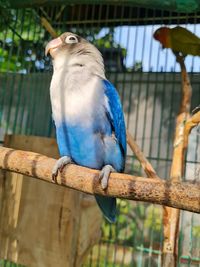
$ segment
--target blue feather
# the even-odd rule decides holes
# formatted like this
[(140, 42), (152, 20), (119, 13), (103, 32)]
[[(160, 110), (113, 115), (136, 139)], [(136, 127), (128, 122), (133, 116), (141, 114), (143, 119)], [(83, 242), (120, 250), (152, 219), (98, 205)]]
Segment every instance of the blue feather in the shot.
[[(120, 100), (117, 92), (112, 84), (106, 80), (102, 80), (102, 88), (97, 88), (97, 90), (102, 90), (106, 96), (108, 101), (107, 103), (102, 100), (103, 109), (98, 107), (94, 111), (91, 127), (87, 127), (83, 125), (71, 123), (64, 121), (60, 124), (56, 123), (57, 140), (61, 156), (69, 156), (77, 164), (83, 166), (101, 170), (106, 164), (112, 165), (117, 171), (121, 172), (124, 171), (126, 151), (126, 133), (124, 119)], [(115, 222), (116, 218), (116, 199), (112, 198), (95, 195), (96, 200), (105, 217), (106, 217), (109, 222)]]
[[(107, 117), (110, 122), (112, 130), (114, 132), (120, 147), (121, 153), (122, 154), (114, 157), (118, 160), (117, 164), (112, 164), (114, 165), (113, 167), (118, 171), (123, 171), (125, 166), (126, 149), (126, 132), (124, 118), (120, 100), (119, 96), (116, 90), (112, 84), (109, 81), (105, 80), (103, 81), (105, 93), (108, 99), (108, 107), (106, 106), (105, 108)], [(116, 220), (116, 215), (117, 211), (116, 206), (116, 198), (112, 198), (95, 195), (96, 200), (105, 217), (110, 223), (114, 223)], [(113, 156), (112, 151), (109, 152), (111, 153), (107, 153), (108, 160), (112, 158)]]
[(108, 80), (104, 80), (103, 83), (104, 83), (105, 93), (108, 99), (109, 106), (109, 110), (107, 110), (110, 121), (114, 129), (115, 135), (121, 147), (124, 159), (126, 156), (126, 132), (124, 118), (121, 104), (119, 96), (115, 88)]
[(116, 198), (111, 197), (107, 197), (98, 195), (95, 195), (95, 198), (106, 219), (111, 223), (115, 223), (116, 221), (116, 215), (117, 211), (116, 206)]

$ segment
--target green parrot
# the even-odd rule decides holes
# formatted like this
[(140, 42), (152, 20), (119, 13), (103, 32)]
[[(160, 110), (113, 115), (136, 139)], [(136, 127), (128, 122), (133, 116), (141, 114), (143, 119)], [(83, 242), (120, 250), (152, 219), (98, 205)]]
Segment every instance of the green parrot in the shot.
[(163, 48), (171, 48), (172, 50), (175, 54), (180, 53), (183, 55), (181, 56), (191, 55), (196, 56), (200, 56), (200, 38), (198, 37), (194, 34), (186, 29), (179, 26), (172, 28), (164, 27), (158, 28), (152, 36), (162, 44)]

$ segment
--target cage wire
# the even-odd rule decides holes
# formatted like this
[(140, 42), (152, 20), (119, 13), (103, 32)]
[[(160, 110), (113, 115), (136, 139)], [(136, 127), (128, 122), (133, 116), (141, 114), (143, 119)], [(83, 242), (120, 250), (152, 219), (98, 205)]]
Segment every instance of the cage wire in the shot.
[[(63, 4), (21, 9), (6, 9), (6, 13), (1, 17), (0, 49), (0, 139), (3, 144), (4, 134), (21, 134), (54, 137), (55, 133), (51, 115), (51, 110), (49, 96), (49, 87), (52, 69), (50, 59), (44, 55), (44, 46), (51, 38), (49, 34), (41, 24), (41, 16), (46, 18), (58, 34), (67, 31), (75, 32), (84, 37), (96, 45), (102, 53), (106, 67), (106, 74), (116, 87), (120, 95), (123, 106), (127, 127), (153, 166), (160, 177), (168, 178), (172, 159), (173, 141), (176, 113), (178, 113), (181, 96), (181, 84), (180, 69), (173, 55), (169, 49), (162, 50), (161, 46), (152, 37), (154, 31), (162, 25), (174, 26), (179, 24), (200, 36), (200, 13), (186, 14), (119, 4), (111, 5), (100, 4), (68, 5)], [(112, 225), (104, 221), (102, 225), (102, 236), (99, 244), (94, 246), (83, 264), (84, 267), (95, 266), (121, 266), (161, 266), (161, 255), (163, 238), (162, 219), (162, 207), (151, 204), (124, 200), (118, 200), (117, 223)], [(196, 214), (184, 211), (181, 216), (178, 261), (178, 266), (200, 266), (200, 217)], [(191, 132), (187, 155), (184, 180), (200, 180), (199, 127)], [(190, 73), (191, 84), (193, 88), (192, 103), (192, 109), (200, 103), (200, 90), (199, 57), (188, 56), (185, 61), (187, 69)], [(145, 176), (141, 167), (129, 148), (126, 163), (126, 173)], [(17, 266), (6, 261), (0, 260), (0, 266)]]

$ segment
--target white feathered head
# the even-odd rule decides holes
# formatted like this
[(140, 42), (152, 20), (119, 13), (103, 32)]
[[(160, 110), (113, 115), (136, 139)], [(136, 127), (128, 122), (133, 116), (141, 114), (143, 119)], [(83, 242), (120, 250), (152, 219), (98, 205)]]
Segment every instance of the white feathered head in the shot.
[(57, 65), (61, 67), (65, 66), (68, 67), (80, 67), (85, 67), (89, 69), (94, 73), (99, 76), (104, 77), (104, 65), (102, 56), (99, 50), (92, 44), (83, 38), (76, 34), (69, 32), (65, 32), (57, 38), (50, 41), (47, 45), (45, 50), (45, 54), (51, 53), (50, 54), (53, 60), (53, 65)]

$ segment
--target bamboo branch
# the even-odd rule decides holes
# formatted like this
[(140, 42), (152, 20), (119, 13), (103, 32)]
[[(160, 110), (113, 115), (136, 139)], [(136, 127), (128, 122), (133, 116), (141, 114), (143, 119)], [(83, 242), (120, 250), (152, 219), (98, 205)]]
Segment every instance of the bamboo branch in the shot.
[[(166, 180), (132, 176), (126, 174), (112, 173), (109, 180), (109, 187), (105, 190), (102, 189), (98, 177), (99, 171), (71, 164), (64, 168), (62, 173), (58, 175), (58, 184), (68, 187), (90, 194), (96, 194), (113, 197), (117, 197), (126, 199), (142, 201), (173, 207), (190, 211), (200, 213), (200, 184), (175, 182), (173, 183), (164, 181)], [(5, 170), (12, 171), (43, 180), (48, 182), (52, 182), (52, 169), (56, 161), (57, 160), (36, 153), (11, 149), (4, 147), (0, 147), (0, 168)]]
[[(172, 161), (170, 177), (170, 182), (181, 182), (181, 178), (183, 175), (185, 152), (186, 147), (185, 144), (185, 134), (184, 136), (185, 123), (189, 117), (190, 105), (191, 100), (192, 88), (190, 84), (190, 80), (186, 70), (183, 57), (178, 55), (177, 57), (177, 61), (180, 65), (181, 69), (182, 83), (182, 97), (179, 114), (177, 115), (174, 142), (173, 160)], [(164, 235), (163, 249), (162, 262), (162, 267), (173, 267), (177, 266), (178, 252), (179, 223), (180, 215), (180, 210), (174, 209), (175, 208), (164, 207), (163, 211)]]

